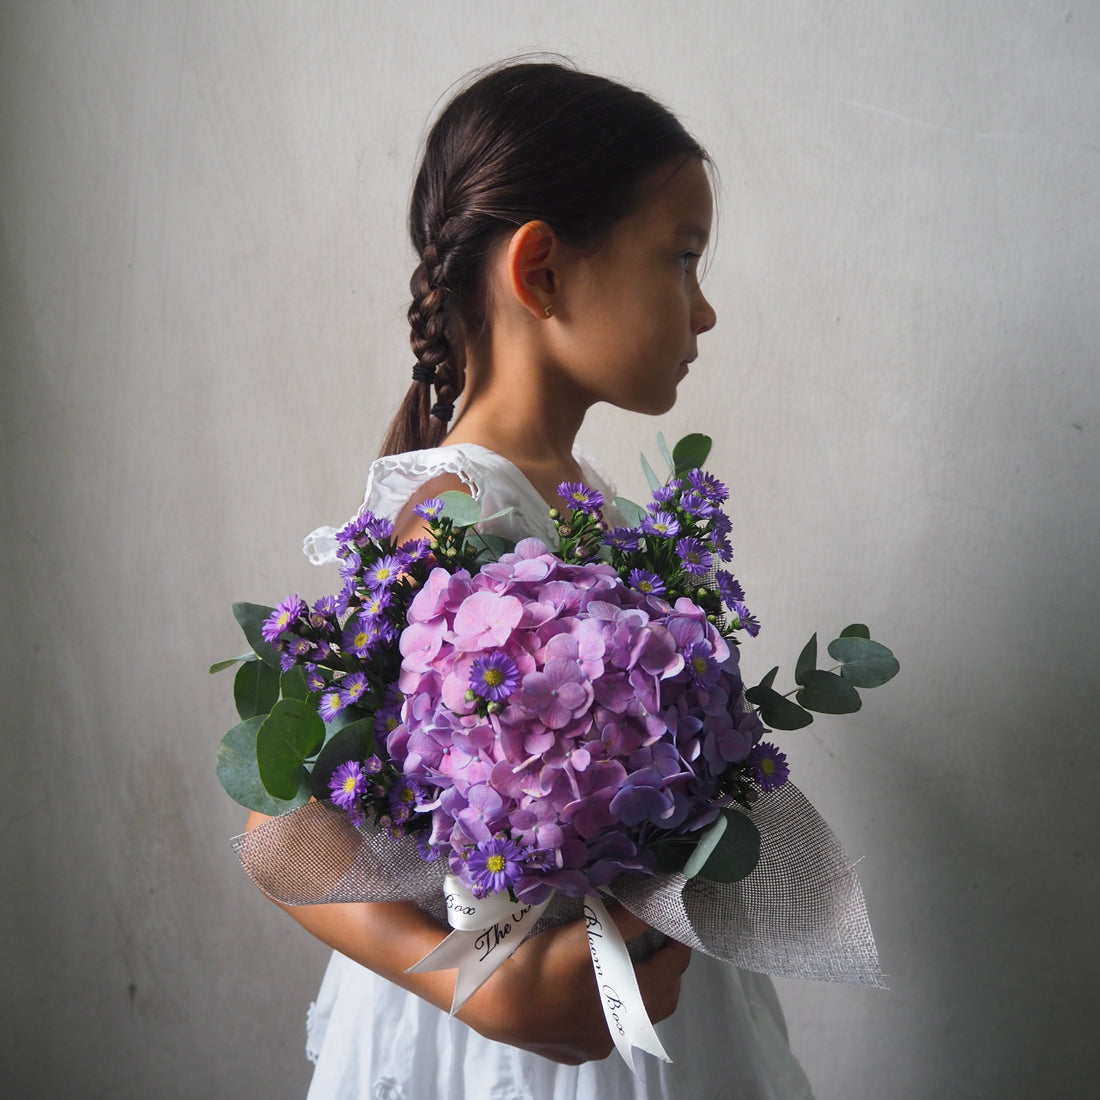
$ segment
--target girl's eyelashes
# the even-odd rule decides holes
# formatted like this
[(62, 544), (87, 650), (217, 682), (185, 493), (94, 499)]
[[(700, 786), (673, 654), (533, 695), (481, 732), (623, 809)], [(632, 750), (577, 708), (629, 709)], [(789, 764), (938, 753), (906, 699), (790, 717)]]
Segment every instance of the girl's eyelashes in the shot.
[(685, 271), (690, 269), (694, 263), (701, 258), (701, 254), (693, 251), (687, 251), (680, 254), (678, 258)]

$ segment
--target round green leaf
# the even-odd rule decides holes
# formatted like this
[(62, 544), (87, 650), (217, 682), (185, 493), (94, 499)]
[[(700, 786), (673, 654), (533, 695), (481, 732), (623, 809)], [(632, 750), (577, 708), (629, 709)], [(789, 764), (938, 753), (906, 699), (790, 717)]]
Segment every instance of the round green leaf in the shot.
[(234, 697), (238, 715), (243, 719), (248, 719), (258, 715), (267, 715), (279, 697), (280, 673), (258, 659), (242, 664), (234, 678)]
[(840, 635), (841, 638), (854, 637), (869, 639), (870, 635), (868, 627), (863, 624), (856, 623), (850, 625), (843, 630)]
[(796, 695), (797, 702), (804, 708), (822, 713), (839, 714), (850, 713), (860, 710), (861, 702), (858, 692), (852, 685), (837, 674), (819, 670), (806, 674), (801, 690)]
[(270, 606), (239, 602), (232, 605), (233, 613), (253, 650), (264, 663), (274, 668), (280, 668), (280, 661), (273, 647), (262, 637), (262, 624), (276, 610)]
[(829, 655), (842, 664), (841, 675), (855, 687), (870, 688), (877, 687), (893, 678), (899, 670), (899, 663), (888, 648), (876, 642), (855, 636), (837, 638), (828, 645)]
[(720, 814), (713, 824), (700, 834), (697, 843), (683, 868), (684, 877), (689, 879), (695, 877), (702, 869), (722, 838), (727, 828), (727, 820), (724, 814)]
[(466, 527), (477, 523), (481, 518), (481, 507), (469, 494), (455, 490), (442, 493), (439, 499), (444, 503), (440, 515), (450, 520), (454, 527)]
[(308, 701), (309, 691), (305, 677), (305, 672), (301, 666), (295, 665), (288, 671), (281, 674), (279, 681), (282, 697), (304, 701)]
[(281, 699), (273, 708), (258, 730), (256, 741), (256, 752), (259, 775), (265, 788), (277, 798), (292, 799), (305, 778), (308, 783), (308, 773), (303, 766), (305, 760), (317, 753), (324, 741), (325, 726), (316, 709), (301, 701), (293, 699)]
[[(759, 860), (760, 848), (760, 834), (752, 820), (746, 815), (735, 810), (725, 809), (721, 812), (725, 825), (710, 853), (697, 873), (702, 877), (718, 883), (728, 883), (740, 881), (752, 872)], [(685, 876), (692, 860), (685, 868)]]
[(684, 473), (690, 470), (702, 467), (708, 458), (712, 445), (712, 439), (707, 435), (700, 433), (692, 433), (679, 440), (673, 448), (673, 457), (676, 474)]
[(217, 776), (228, 795), (245, 808), (271, 816), (279, 815), (306, 803), (311, 795), (308, 783), (300, 783), (293, 797), (287, 800), (274, 798), (264, 787), (259, 776), (256, 758), (257, 733), (265, 716), (256, 716), (240, 723), (227, 732), (219, 746), (217, 756)]
[(801, 706), (770, 688), (759, 686), (746, 690), (745, 699), (759, 708), (761, 720), (770, 728), (780, 730), (793, 730), (802, 728), (812, 723), (813, 717)]

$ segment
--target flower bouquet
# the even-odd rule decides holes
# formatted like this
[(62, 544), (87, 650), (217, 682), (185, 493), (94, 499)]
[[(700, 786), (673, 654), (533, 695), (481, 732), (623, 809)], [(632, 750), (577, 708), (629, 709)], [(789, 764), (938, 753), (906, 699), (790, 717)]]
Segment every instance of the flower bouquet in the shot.
[[(559, 920), (584, 910), (598, 971), (615, 974), (612, 1033), (627, 1059), (632, 1045), (663, 1055), (638, 1000), (621, 995), (634, 979), (620, 943), (603, 944), (611, 927), (599, 893), (608, 892), (667, 935), (743, 965), (789, 974), (792, 932), (752, 932), (764, 955), (746, 954), (744, 918), (762, 906), (774, 913), (824, 875), (841, 905), (862, 915), (858, 959), (824, 965), (873, 981), (878, 974), (858, 883), (825, 825), (788, 783), (787, 757), (763, 735), (808, 724), (814, 711), (844, 713), (860, 708), (859, 688), (878, 686), (897, 673), (897, 661), (860, 626), (851, 626), (828, 646), (837, 668), (817, 670), (815, 635), (795, 666), (795, 700), (774, 690), (777, 668), (746, 691), (739, 668), (739, 636), (760, 630), (728, 565), (732, 557), (726, 488), (703, 468), (711, 440), (695, 434), (663, 452), (670, 470), (663, 485), (642, 458), (654, 495), (647, 509), (618, 497), (610, 509), (597, 491), (576, 483), (558, 488), (569, 509), (552, 513), (560, 541), (553, 551), (535, 538), (516, 543), (477, 532), (481, 508), (466, 494), (449, 493), (416, 507), (431, 537), (394, 545), (392, 523), (365, 511), (338, 533), (343, 589), (308, 606), (294, 595), (273, 609), (239, 604), (234, 609), (254, 652), (239, 659), (234, 691), (242, 721), (225, 735), (219, 755), (219, 778), (235, 800), (268, 814), (304, 807), (253, 832), (278, 831), (260, 844), (239, 837), (237, 849), (260, 886), (284, 902), (409, 897), (424, 904), (423, 885), (442, 893), (455, 934), (417, 967), (459, 966), (454, 1011), (557, 903)], [(311, 797), (342, 815), (357, 839), (303, 841), (303, 820), (324, 821)], [(823, 961), (816, 941), (793, 952), (803, 971)], [(284, 867), (279, 848), (315, 854)], [(623, 521), (609, 529), (605, 510)]]

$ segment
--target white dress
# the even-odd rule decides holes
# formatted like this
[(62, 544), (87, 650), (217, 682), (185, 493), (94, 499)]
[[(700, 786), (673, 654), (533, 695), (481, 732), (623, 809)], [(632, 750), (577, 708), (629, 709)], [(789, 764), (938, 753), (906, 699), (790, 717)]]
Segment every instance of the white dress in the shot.
[[(618, 1055), (577, 1067), (564, 1066), (483, 1037), (439, 1010), (338, 953), (333, 955), (307, 1022), (307, 1055), (316, 1064), (309, 1100), (801, 1100), (812, 1097), (810, 1087), (788, 1044), (784, 1020), (772, 983), (767, 977), (739, 970), (696, 951), (683, 980), (678, 1010), (656, 1028), (672, 1064), (640, 1053), (641, 1078), (636, 1078)], [(545, 503), (517, 466), (478, 445), (460, 444), (378, 459), (371, 467), (363, 506), (376, 514), (394, 517), (422, 483), (444, 474), (458, 474), (488, 515), (511, 504), (513, 512), (488, 524), (488, 529), (513, 538), (533, 534), (553, 546), (557, 539)], [(335, 561), (335, 529), (322, 527), (307, 537), (305, 550), (317, 565)], [(584, 454), (577, 453), (588, 483), (612, 497), (609, 485)]]

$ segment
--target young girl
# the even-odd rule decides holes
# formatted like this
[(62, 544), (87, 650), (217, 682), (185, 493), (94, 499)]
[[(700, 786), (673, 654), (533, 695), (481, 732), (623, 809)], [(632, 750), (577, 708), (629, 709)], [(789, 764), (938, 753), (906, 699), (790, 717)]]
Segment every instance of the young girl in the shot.
[[(716, 314), (699, 287), (698, 266), (713, 220), (706, 154), (667, 110), (636, 90), (555, 64), (527, 63), (497, 67), (452, 99), (431, 131), (412, 195), (409, 227), (420, 261), (411, 279), (412, 387), (370, 472), (364, 507), (396, 519), (399, 541), (421, 533), (414, 505), (451, 488), (472, 493), (488, 514), (510, 504), (514, 510), (492, 526), (502, 534), (557, 541), (548, 513), (562, 481), (583, 481), (613, 496), (605, 480), (573, 443), (587, 410), (599, 401), (651, 415), (668, 411)], [(616, 1057), (601, 1010), (582, 921), (533, 935), (452, 1020), (448, 1017), (455, 971), (406, 974), (447, 932), (410, 903), (285, 907), (295, 920), (336, 950), (310, 1017), (308, 1051), (317, 1064), (310, 1098), (335, 1100), (369, 1097), (414, 1100), (621, 1100), (643, 1098), (798, 1100), (811, 1092), (787, 1044), (783, 1021), (771, 984), (670, 942), (635, 967), (643, 997), (673, 1064), (646, 1056), (640, 1080)], [(313, 561), (335, 561), (333, 530), (325, 527), (306, 540)], [(641, 921), (617, 906), (613, 914), (627, 940), (647, 931)], [(461, 413), (448, 428), (460, 394)]]

